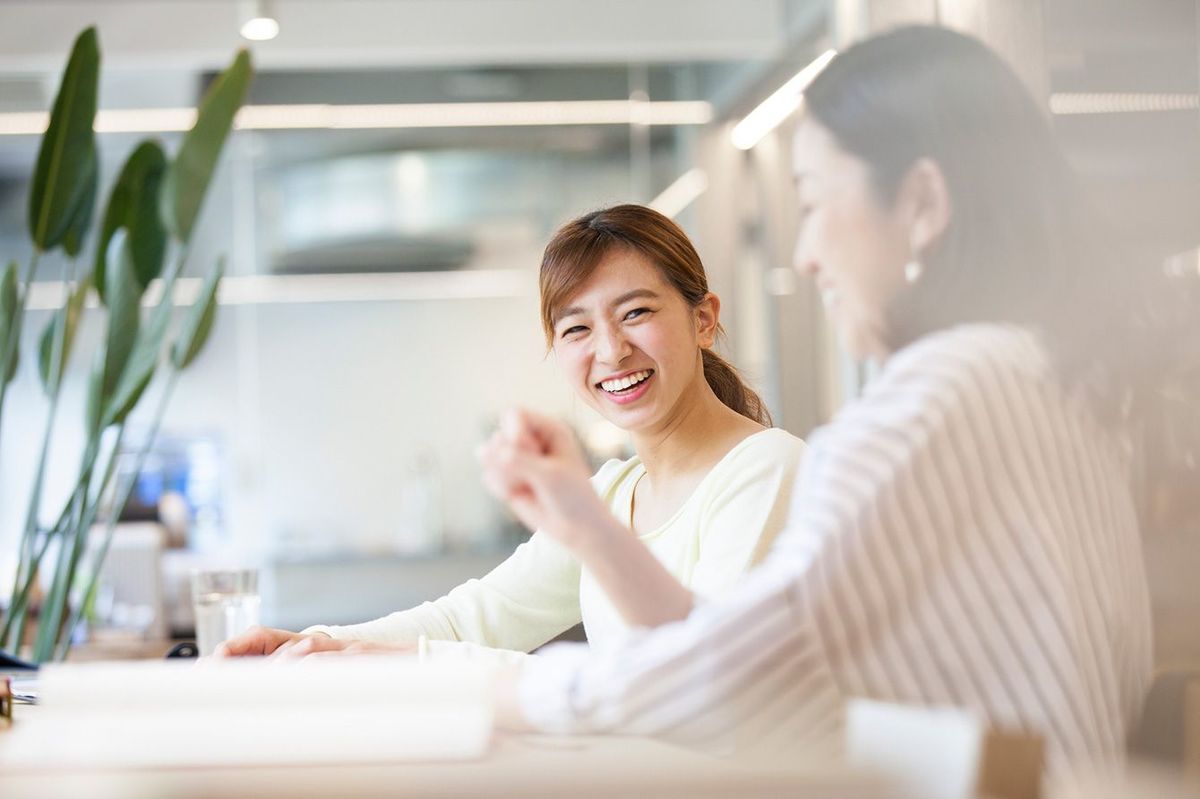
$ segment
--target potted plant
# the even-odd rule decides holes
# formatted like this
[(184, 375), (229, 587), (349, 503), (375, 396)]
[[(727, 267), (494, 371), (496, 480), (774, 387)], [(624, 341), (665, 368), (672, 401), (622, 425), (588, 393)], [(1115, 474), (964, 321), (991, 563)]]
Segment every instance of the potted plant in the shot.
[[(30, 658), (36, 662), (65, 658), (81, 614), (92, 594), (117, 521), (151, 447), (178, 378), (203, 349), (214, 321), (224, 259), (209, 268), (197, 297), (178, 324), (172, 325), (175, 283), (186, 267), (189, 247), (206, 190), (253, 73), (249, 55), (244, 49), (210, 86), (198, 108), (195, 123), (171, 159), (156, 140), (141, 141), (124, 164), (93, 227), (99, 172), (94, 130), (100, 58), (97, 32), (90, 27), (76, 38), (40, 146), (29, 197), (28, 231), (35, 251), (22, 271), (14, 261), (0, 271), (0, 447), (3, 443), (4, 399), (22, 358), (35, 358), (47, 409), (41, 448), (29, 465), (33, 480), (19, 540), (18, 565), (12, 591), (0, 622), (0, 655), (20, 656), (39, 580), (50, 580), (41, 603)], [(46, 518), (41, 509), (48, 453), (55, 429), (62, 384), (89, 296), (97, 296), (104, 332), (88, 376), (84, 446), (70, 495), (58, 512)], [(20, 342), (27, 300), (41, 257), (61, 247), (70, 262), (61, 303), (35, 342)], [(116, 468), (129, 418), (157, 376), (163, 384), (147, 437), (136, 454), (132, 474), (118, 481)], [(89, 535), (104, 499), (111, 498), (100, 547), (89, 551)], [(145, 314), (142, 309), (145, 292), (154, 280), (161, 282), (161, 298)], [(96, 238), (95, 257), (82, 264), (80, 257), (89, 234)]]

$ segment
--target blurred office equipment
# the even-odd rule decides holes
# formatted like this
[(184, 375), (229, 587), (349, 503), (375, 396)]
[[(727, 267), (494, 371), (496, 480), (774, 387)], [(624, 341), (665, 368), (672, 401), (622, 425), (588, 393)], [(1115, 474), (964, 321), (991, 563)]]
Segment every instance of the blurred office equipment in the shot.
[[(84, 617), (89, 619), (92, 634), (105, 631), (153, 641), (167, 639), (169, 631), (163, 569), (163, 552), (166, 542), (166, 529), (154, 522), (119, 523), (114, 530), (106, 558), (100, 572), (90, 610)], [(93, 554), (103, 545), (104, 527), (96, 526), (89, 537), (89, 549)]]

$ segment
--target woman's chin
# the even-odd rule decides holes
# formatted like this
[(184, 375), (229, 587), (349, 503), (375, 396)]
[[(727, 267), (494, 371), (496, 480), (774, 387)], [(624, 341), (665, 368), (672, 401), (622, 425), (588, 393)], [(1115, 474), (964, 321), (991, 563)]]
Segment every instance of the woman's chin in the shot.
[(650, 403), (639, 402), (633, 405), (619, 405), (606, 400), (606, 398), (599, 398), (599, 403), (593, 404), (593, 408), (599, 412), (601, 416), (614, 425), (630, 433), (635, 433), (653, 426), (657, 415)]

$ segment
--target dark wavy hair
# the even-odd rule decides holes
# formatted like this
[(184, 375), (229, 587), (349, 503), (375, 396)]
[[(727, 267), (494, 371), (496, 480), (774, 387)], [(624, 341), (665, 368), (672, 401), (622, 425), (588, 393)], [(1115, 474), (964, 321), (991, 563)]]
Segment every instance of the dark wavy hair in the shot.
[[(1056, 371), (1068, 390), (1084, 395), (1102, 424), (1134, 432), (1159, 429), (1164, 423), (1191, 441), (1173, 465), (1192, 462), (1192, 483), (1200, 438), (1195, 412), (1186, 419), (1175, 408), (1164, 417), (1163, 386), (1178, 385), (1182, 370), (1196, 367), (1197, 314), (1195, 304), (1182, 313), (1161, 269), (1139, 268), (1107, 234), (1107, 227), (1092, 208), (1056, 139), (1048, 118), (1011, 68), (979, 40), (941, 27), (915, 26), (899, 28), (859, 43), (839, 54), (805, 91), (806, 112), (848, 152), (867, 164), (880, 201), (893, 203), (902, 180), (918, 159), (931, 158), (943, 172), (951, 199), (951, 217), (942, 237), (920, 257), (926, 269), (918, 283), (903, 290), (885, 315), (887, 344), (895, 350), (930, 332), (967, 322), (1012, 322), (1036, 329), (1050, 352)], [(1164, 462), (1165, 448), (1142, 437), (1151, 475), (1164, 475), (1174, 467)]]
[(1087, 384), (1100, 416), (1111, 420), (1125, 401), (1129, 367), (1096, 347), (1133, 322), (1123, 305), (1130, 296), (1116, 285), (1129, 284), (1130, 270), (1112, 256), (1115, 247), (1098, 243), (1100, 230), (1043, 112), (1008, 64), (976, 38), (943, 28), (909, 25), (859, 43), (837, 56), (804, 93), (807, 112), (847, 151), (867, 164), (881, 202), (891, 204), (907, 171), (921, 158), (930, 158), (943, 172), (950, 198), (950, 221), (940, 240), (920, 257), (925, 268), (921, 281), (904, 290), (888, 309), (885, 334), (893, 351), (935, 330), (967, 322), (1023, 323), (1039, 331), (1066, 383)]
[[(553, 329), (558, 312), (607, 255), (617, 248), (626, 248), (644, 255), (659, 271), (663, 278), (677, 290), (690, 307), (698, 306), (709, 292), (706, 274), (700, 257), (684, 231), (672, 220), (651, 208), (634, 204), (623, 204), (588, 213), (565, 224), (557, 231), (545, 249), (539, 275), (542, 323), (548, 344), (553, 341)], [(771, 426), (772, 420), (763, 400), (744, 382), (735, 368), (711, 349), (702, 350), (704, 376), (715, 394), (726, 406), (760, 424)]]

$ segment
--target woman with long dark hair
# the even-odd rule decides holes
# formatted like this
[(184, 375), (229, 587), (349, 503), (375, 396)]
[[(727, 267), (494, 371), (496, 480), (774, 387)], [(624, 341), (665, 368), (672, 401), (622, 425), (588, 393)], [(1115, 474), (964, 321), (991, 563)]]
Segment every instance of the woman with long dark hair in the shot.
[(220, 655), (301, 655), (317, 652), (411, 649), (424, 636), (434, 652), (455, 650), (479, 657), (506, 657), (530, 651), (582, 621), (590, 643), (599, 650), (612, 645), (631, 627), (648, 627), (685, 617), (696, 593), (709, 597), (722, 593), (762, 558), (780, 528), (804, 442), (774, 427), (761, 400), (713, 349), (720, 332), (720, 300), (709, 290), (702, 262), (685, 233), (672, 220), (644, 206), (621, 205), (590, 213), (562, 226), (546, 248), (540, 272), (542, 326), (562, 373), (582, 400), (631, 436), (636, 457), (606, 462), (590, 479), (585, 468), (579, 477), (604, 510), (604, 522), (585, 548), (569, 553), (548, 536), (536, 534), (490, 574), (463, 584), (436, 601), (358, 625), (312, 627), (300, 633), (257, 628), (220, 646)]
[[(651, 733), (703, 745), (736, 747), (764, 737), (793, 746), (831, 738), (840, 731), (845, 703), (852, 698), (969, 708), (994, 726), (1042, 734), (1053, 770), (1084, 761), (1118, 761), (1151, 673), (1151, 624), (1123, 413), (1141, 386), (1130, 346), (1143, 327), (1118, 307), (1129, 299), (1105, 250), (1091, 245), (1087, 209), (1044, 116), (1010, 68), (978, 40), (940, 28), (912, 27), (880, 35), (845, 50), (809, 87), (793, 145), (801, 217), (795, 267), (815, 279), (833, 322), (850, 352), (882, 364), (866, 391), (813, 437), (784, 532), (764, 565), (726, 600), (702, 604), (683, 622), (663, 627), (601, 658), (566, 646), (552, 650), (508, 685), (509, 723), (558, 731)], [(496, 436), (483, 456), (490, 484), (544, 531), (573, 549), (586, 550), (601, 509), (581, 491), (573, 445), (556, 423), (526, 414), (524, 423)]]

